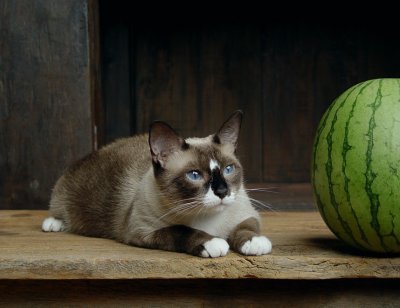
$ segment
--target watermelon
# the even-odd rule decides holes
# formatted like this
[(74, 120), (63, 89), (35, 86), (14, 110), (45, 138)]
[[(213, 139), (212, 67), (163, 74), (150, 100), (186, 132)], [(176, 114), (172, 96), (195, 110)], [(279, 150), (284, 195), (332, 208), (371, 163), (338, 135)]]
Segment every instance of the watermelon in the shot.
[(312, 163), (312, 181), (314, 194), (317, 205), (323, 219), (332, 232), (340, 239), (354, 247), (364, 250), (383, 253), (400, 253), (400, 79), (377, 79), (363, 82), (352, 87), (339, 96), (331, 105), (322, 117), (315, 136)]

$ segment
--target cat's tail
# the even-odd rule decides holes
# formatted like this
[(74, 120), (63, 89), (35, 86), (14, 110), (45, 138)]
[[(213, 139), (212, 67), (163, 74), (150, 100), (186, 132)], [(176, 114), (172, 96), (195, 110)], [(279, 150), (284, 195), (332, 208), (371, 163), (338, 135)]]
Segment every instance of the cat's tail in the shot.
[(45, 219), (44, 220), (42, 224), (42, 230), (45, 232), (60, 232), (64, 230), (65, 228), (64, 223), (62, 220), (54, 218), (55, 217), (49, 217)]

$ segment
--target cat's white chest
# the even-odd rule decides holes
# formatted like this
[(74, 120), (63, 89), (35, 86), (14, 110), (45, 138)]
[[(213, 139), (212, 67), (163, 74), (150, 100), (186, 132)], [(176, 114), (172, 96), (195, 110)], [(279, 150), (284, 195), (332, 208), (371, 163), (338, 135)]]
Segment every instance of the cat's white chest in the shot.
[(227, 208), (221, 211), (217, 212), (212, 215), (202, 216), (201, 217), (197, 216), (189, 225), (191, 227), (195, 229), (201, 230), (211, 235), (227, 239), (232, 230), (239, 224), (243, 221), (251, 217), (257, 217), (258, 213), (252, 207), (241, 204), (235, 202), (235, 203), (228, 205), (227, 204)]
[(225, 237), (221, 235), (226, 233), (225, 220), (221, 212), (216, 215), (203, 217), (199, 218), (199, 217), (190, 223), (190, 227), (194, 228), (195, 229), (201, 230), (211, 235), (224, 238)]

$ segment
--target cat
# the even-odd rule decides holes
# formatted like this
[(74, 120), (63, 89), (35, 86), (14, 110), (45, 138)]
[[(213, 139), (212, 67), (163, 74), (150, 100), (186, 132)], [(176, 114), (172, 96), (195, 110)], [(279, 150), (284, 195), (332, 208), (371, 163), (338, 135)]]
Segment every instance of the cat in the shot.
[(224, 257), (230, 249), (244, 255), (262, 255), (270, 252), (273, 246), (267, 237), (260, 235), (260, 220), (259, 215), (250, 202), (243, 184), (243, 169), (235, 153), (243, 113), (239, 110), (230, 116), (216, 133), (204, 138), (182, 138), (166, 123), (157, 120), (150, 127), (149, 134), (120, 139), (101, 148), (72, 165), (58, 180), (52, 192), (49, 211), (51, 215), (43, 221), (42, 230), (48, 232), (64, 231), (87, 236), (109, 238), (134, 246), (171, 251), (182, 252), (202, 257)]

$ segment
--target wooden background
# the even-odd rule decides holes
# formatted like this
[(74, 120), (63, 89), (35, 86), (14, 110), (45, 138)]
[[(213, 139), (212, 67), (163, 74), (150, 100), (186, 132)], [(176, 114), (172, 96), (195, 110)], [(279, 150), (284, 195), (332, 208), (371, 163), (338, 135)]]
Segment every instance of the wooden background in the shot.
[(17, 0), (0, 0), (0, 209), (47, 208), (51, 188), (55, 181), (67, 164), (92, 151), (92, 122), (89, 53), (88, 6), (86, 1), (74, 0)]
[(257, 16), (237, 19), (225, 15), (205, 16), (197, 18), (150, 14), (151, 11), (133, 11), (123, 2), (87, 0), (0, 0), (0, 209), (46, 208), (52, 187), (67, 165), (101, 145), (116, 138), (146, 131), (152, 121), (158, 119), (167, 121), (185, 136), (201, 136), (214, 132), (231, 112), (240, 108), (246, 113), (241, 134), (239, 153), (245, 168), (248, 182), (275, 182), (296, 183), (309, 181), (309, 165), (312, 142), (316, 126), (323, 112), (336, 96), (355, 83), (372, 78), (400, 76), (400, 41), (376, 25), (372, 27), (357, 23), (353, 25), (325, 25), (278, 21)]
[(102, 39), (103, 99), (106, 112), (103, 141), (107, 142), (121, 136), (147, 131), (150, 122), (156, 119), (167, 121), (185, 136), (205, 136), (217, 130), (224, 119), (237, 109), (242, 109), (245, 113), (239, 146), (239, 155), (246, 171), (246, 177), (249, 182), (309, 182), (311, 151), (314, 134), (320, 118), (331, 102), (346, 89), (359, 82), (374, 78), (387, 77), (400, 77), (400, 42), (378, 25), (366, 25), (362, 23), (352, 25), (336, 24), (332, 25), (306, 24), (299, 22), (287, 23), (258, 19), (259, 15), (255, 12), (254, 18), (231, 19), (225, 16), (208, 16), (202, 20), (183, 18), (173, 19), (158, 17), (159, 26), (136, 20), (130, 11), (105, 1), (100, 1)]

